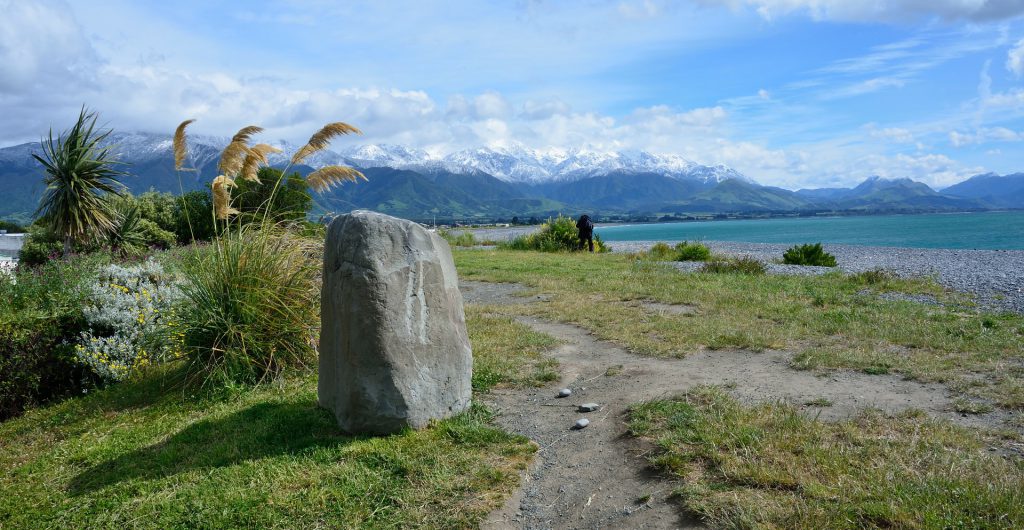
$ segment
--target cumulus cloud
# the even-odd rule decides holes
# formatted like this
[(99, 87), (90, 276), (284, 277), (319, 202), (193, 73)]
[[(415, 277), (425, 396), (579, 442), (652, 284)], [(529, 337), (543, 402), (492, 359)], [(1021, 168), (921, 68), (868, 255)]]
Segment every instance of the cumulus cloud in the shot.
[(877, 1), (823, 0), (696, 0), (703, 5), (725, 5), (733, 9), (752, 8), (766, 20), (793, 13), (805, 13), (816, 20), (852, 21), (861, 22), (893, 22), (925, 17), (937, 17), (948, 20), (990, 21), (1016, 17), (1024, 13), (1024, 4), (1018, 0), (904, 0)]
[(1020, 39), (1014, 47), (1009, 50), (1006, 64), (1006, 68), (1016, 76), (1019, 77), (1024, 74), (1024, 39)]

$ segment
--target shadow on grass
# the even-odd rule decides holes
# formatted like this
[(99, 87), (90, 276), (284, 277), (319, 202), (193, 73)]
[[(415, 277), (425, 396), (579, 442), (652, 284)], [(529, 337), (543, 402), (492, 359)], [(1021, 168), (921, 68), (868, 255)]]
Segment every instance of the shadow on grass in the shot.
[(336, 426), (334, 418), (328, 411), (318, 408), (314, 402), (295, 403), (264, 403), (255, 405), (222, 418), (200, 421), (185, 428), (160, 443), (136, 450), (94, 466), (82, 472), (70, 481), (69, 492), (73, 495), (84, 495), (122, 482), (134, 480), (155, 480), (194, 470), (225, 467), (244, 462), (285, 455), (298, 455), (318, 447), (336, 446), (354, 439), (342, 435)]

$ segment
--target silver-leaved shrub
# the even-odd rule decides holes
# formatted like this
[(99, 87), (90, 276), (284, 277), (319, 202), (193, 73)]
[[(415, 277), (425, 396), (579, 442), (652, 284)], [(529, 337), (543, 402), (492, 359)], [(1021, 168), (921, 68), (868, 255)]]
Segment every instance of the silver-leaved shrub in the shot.
[(75, 350), (76, 358), (105, 380), (118, 381), (125, 379), (136, 370), (155, 361), (178, 357), (180, 353), (175, 346), (175, 335), (169, 328), (172, 324), (171, 314), (173, 303), (181, 296), (172, 276), (166, 274), (158, 263), (150, 259), (140, 265), (132, 266), (109, 265), (100, 270), (97, 281), (92, 285), (88, 303), (83, 310), (89, 330), (82, 333)]

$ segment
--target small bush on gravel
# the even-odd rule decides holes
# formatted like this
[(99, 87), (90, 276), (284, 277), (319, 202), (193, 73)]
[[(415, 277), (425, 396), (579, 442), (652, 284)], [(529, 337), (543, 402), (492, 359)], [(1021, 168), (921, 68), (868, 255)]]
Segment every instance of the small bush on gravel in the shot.
[(764, 274), (766, 271), (764, 264), (756, 259), (744, 256), (743, 257), (712, 261), (705, 263), (699, 271), (707, 273), (729, 273), (755, 275)]
[[(535, 250), (545, 252), (574, 251), (580, 250), (579, 232), (576, 226), (576, 221), (569, 217), (561, 216), (557, 218), (547, 220), (537, 232), (517, 237), (507, 242), (500, 244), (499, 248), (510, 250)], [(611, 251), (608, 247), (596, 233), (593, 235), (595, 251), (602, 253)]]
[(675, 246), (676, 257), (676, 261), (708, 261), (711, 257), (711, 250), (705, 245), (698, 242), (694, 242), (682, 241)]
[(821, 243), (794, 246), (785, 251), (783, 258), (784, 264), (832, 267), (836, 267), (836, 260), (835, 256), (824, 251)]
[(666, 243), (662, 242), (658, 242), (649, 249), (647, 254), (650, 259), (662, 261), (674, 261), (676, 256), (672, 248)]

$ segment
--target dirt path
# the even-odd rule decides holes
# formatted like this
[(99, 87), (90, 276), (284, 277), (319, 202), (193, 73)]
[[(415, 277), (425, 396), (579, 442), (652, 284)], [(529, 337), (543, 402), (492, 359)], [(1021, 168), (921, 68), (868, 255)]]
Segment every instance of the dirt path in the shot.
[[(497, 423), (505, 429), (528, 436), (540, 445), (536, 464), (524, 478), (522, 489), (499, 511), (490, 515), (486, 528), (699, 528), (699, 524), (683, 514), (669, 497), (673, 485), (650, 471), (644, 456), (651, 448), (626, 435), (625, 416), (630, 404), (670, 396), (702, 384), (722, 385), (729, 393), (747, 403), (784, 400), (805, 408), (807, 413), (828, 421), (846, 418), (869, 406), (892, 412), (914, 407), (968, 426), (991, 425), (995, 417), (962, 416), (951, 411), (951, 396), (943, 385), (908, 382), (897, 377), (844, 372), (822, 377), (810, 372), (793, 370), (787, 365), (792, 353), (777, 351), (758, 353), (743, 351), (699, 352), (682, 359), (662, 359), (635, 355), (617, 345), (601, 341), (577, 326), (525, 318), (521, 322), (566, 342), (549, 354), (561, 363), (562, 380), (544, 388), (495, 391), (484, 398), (497, 413)], [(528, 303), (532, 300), (514, 296), (521, 286), (464, 282), (467, 301), (478, 303)], [(591, 402), (600, 404), (600, 410), (588, 413), (577, 412), (578, 405)], [(571, 430), (575, 420), (586, 417), (592, 422), (583, 430)], [(559, 388), (570, 388), (573, 392), (569, 398), (556, 398)], [(815, 400), (831, 402), (831, 406), (817, 407), (806, 404)]]

